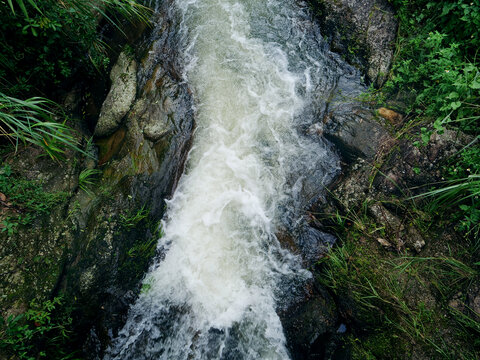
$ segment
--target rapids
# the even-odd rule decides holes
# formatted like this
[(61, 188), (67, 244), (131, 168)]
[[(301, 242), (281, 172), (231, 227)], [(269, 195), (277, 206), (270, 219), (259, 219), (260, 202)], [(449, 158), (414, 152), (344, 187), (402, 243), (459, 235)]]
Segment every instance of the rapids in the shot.
[(328, 51), (304, 4), (288, 0), (175, 0), (172, 13), (180, 33), (181, 60), (184, 70), (183, 79), (193, 90), (197, 126), (184, 173), (172, 198), (168, 203), (163, 225), (164, 234), (159, 241), (159, 254), (144, 280), (142, 293), (130, 309), (127, 322), (107, 352), (106, 359), (288, 359), (289, 355), (281, 323), (276, 311), (279, 303), (288, 301), (288, 290), (292, 283), (300, 283), (311, 275), (302, 267), (300, 259), (281, 247), (275, 235), (280, 228), (294, 228), (306, 206), (339, 171), (339, 159), (331, 145), (321, 137), (309, 135), (308, 130), (325, 108), (328, 98), (337, 86), (343, 70), (337, 70), (338, 62)]

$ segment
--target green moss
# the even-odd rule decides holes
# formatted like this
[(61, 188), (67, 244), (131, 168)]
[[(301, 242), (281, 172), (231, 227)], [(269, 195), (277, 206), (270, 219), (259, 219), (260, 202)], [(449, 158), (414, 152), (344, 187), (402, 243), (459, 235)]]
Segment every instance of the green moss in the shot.
[(401, 358), (408, 354), (408, 349), (402, 346), (406, 344), (399, 343), (397, 336), (392, 336), (385, 328), (385, 332), (379, 332), (365, 338), (366, 339), (350, 336), (348, 340), (352, 347), (352, 360), (364, 360), (389, 359), (396, 359)]

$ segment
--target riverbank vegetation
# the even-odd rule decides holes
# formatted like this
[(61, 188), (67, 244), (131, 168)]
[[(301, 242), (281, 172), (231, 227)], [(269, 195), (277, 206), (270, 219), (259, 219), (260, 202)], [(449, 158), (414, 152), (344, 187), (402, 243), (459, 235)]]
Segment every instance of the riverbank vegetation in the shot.
[(135, 1), (127, 0), (104, 0), (98, 1), (72, 0), (64, 1), (8, 0), (1, 3), (0, 10), (0, 128), (2, 144), (7, 140), (15, 145), (15, 150), (21, 145), (32, 143), (43, 148), (48, 155), (55, 159), (59, 158), (66, 147), (79, 151), (79, 144), (74, 138), (67, 116), (55, 102), (63, 99), (66, 89), (72, 88), (74, 84), (85, 79), (92, 81), (106, 73), (110, 63), (110, 48), (106, 41), (112, 29), (124, 34), (122, 28), (123, 22), (148, 22), (149, 9)]
[[(423, 151), (434, 136), (448, 131), (456, 137), (467, 139), (460, 149), (435, 166), (439, 168), (439, 181), (420, 185), (417, 189), (408, 188), (398, 189), (403, 195), (402, 201), (379, 194), (382, 203), (401, 217), (400, 229), (414, 226), (429, 243), (426, 249), (414, 251), (396, 243), (402, 235), (393, 232), (386, 223), (379, 223), (368, 210), (372, 205), (366, 200), (360, 207), (328, 214), (324, 219), (330, 228), (338, 235), (341, 243), (319, 263), (320, 274), (319, 279), (334, 295), (338, 302), (340, 311), (353, 329), (345, 341), (354, 359), (400, 359), (411, 358), (478, 359), (480, 355), (480, 316), (478, 303), (480, 296), (480, 115), (480, 6), (477, 2), (454, 0), (437, 2), (425, 0), (391, 0), (400, 21), (393, 65), (388, 82), (381, 88), (371, 91), (367, 99), (378, 106), (388, 106), (404, 114), (403, 126), (395, 131), (394, 138), (407, 141)], [(427, 169), (414, 168), (419, 176)], [(378, 169), (382, 164), (374, 164)]]
[(384, 98), (400, 93), (408, 97), (408, 106), (406, 110), (412, 121), (420, 125), (421, 137), (418, 146), (426, 145), (434, 131), (442, 132), (448, 128), (470, 135), (470, 142), (460, 151), (445, 162), (444, 167), (445, 183), (436, 185), (427, 195), (432, 198), (430, 209), (434, 212), (444, 212), (445, 208), (452, 210), (448, 216), (453, 216), (457, 222), (458, 230), (469, 236), (478, 250), (478, 240), (480, 232), (480, 88), (480, 4), (464, 0), (435, 2), (423, 0), (417, 1), (394, 0), (393, 3), (397, 10), (400, 24), (396, 55), (393, 66), (391, 78), (380, 93)]

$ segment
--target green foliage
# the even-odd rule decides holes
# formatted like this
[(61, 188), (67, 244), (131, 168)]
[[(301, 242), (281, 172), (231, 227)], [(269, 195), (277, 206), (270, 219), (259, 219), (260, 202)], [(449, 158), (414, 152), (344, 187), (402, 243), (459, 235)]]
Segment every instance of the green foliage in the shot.
[[(348, 311), (354, 311), (356, 322), (361, 321), (360, 327), (370, 329), (367, 336), (362, 332), (353, 331), (350, 338), (354, 351), (353, 358), (363, 358), (378, 359), (383, 358), (383, 348), (395, 348), (404, 355), (411, 343), (421, 344), (427, 353), (444, 359), (473, 359), (473, 354), (479, 350), (480, 344), (469, 343), (473, 337), (479, 335), (480, 323), (471, 312), (460, 312), (448, 306), (448, 299), (459, 290), (467, 288), (473, 282), (478, 281), (480, 274), (478, 270), (456, 259), (447, 257), (430, 257), (426, 258), (395, 256), (390, 260), (376, 254), (368, 244), (348, 239), (344, 245), (334, 249), (320, 262), (321, 272), (318, 279), (337, 296), (342, 299), (349, 298), (355, 302)], [(445, 340), (441, 332), (449, 328), (453, 329), (451, 339)], [(427, 293), (437, 293), (440, 298), (438, 303), (432, 303)], [(462, 354), (456, 348), (457, 342), (466, 344)]]
[(67, 316), (60, 316), (55, 313), (55, 309), (62, 304), (62, 297), (57, 297), (52, 300), (48, 300), (41, 303), (31, 301), (28, 311), (16, 316), (11, 315), (7, 318), (0, 317), (0, 349), (3, 353), (18, 359), (26, 360), (53, 359), (65, 360), (74, 358), (74, 354), (69, 354), (63, 350), (69, 338), (69, 329), (72, 319)]
[[(350, 208), (345, 216), (338, 213), (324, 215), (323, 223), (336, 233), (342, 243), (330, 251), (317, 265), (318, 275), (316, 279), (332, 292), (340, 305), (340, 311), (353, 326), (345, 339), (352, 346), (352, 359), (385, 359), (385, 348), (402, 355), (389, 357), (393, 359), (405, 357), (413, 348), (429, 358), (460, 359), (473, 360), (480, 351), (480, 342), (475, 340), (479, 335), (480, 323), (474, 312), (466, 306), (464, 310), (455, 309), (450, 306), (452, 298), (458, 294), (466, 294), (473, 284), (480, 280), (480, 263), (473, 263), (459, 259), (459, 253), (464, 251), (457, 248), (456, 255), (451, 249), (446, 256), (409, 256), (399, 251), (385, 250), (385, 239), (392, 240), (398, 236), (395, 229), (389, 229), (379, 225), (367, 214), (367, 201), (359, 208)], [(417, 210), (411, 208), (412, 216), (418, 217)], [(460, 300), (464, 304), (465, 298)]]
[(88, 74), (104, 68), (109, 62), (106, 52), (107, 46), (98, 31), (99, 22), (101, 18), (121, 31), (121, 24), (124, 19), (133, 22), (148, 22), (149, 10), (134, 0), (67, 0), (63, 1), (49, 0), (42, 1), (34, 0), (8, 0), (9, 6), (0, 6), (0, 90), (11, 96), (18, 96), (26, 94), (50, 93), (71, 78), (80, 71)]
[(47, 213), (55, 206), (63, 201), (69, 194), (62, 192), (51, 193), (43, 191), (41, 184), (37, 182), (20, 178), (14, 176), (9, 165), (4, 165), (0, 170), (0, 193), (7, 197), (9, 202), (9, 206), (12, 210), (9, 215), (0, 217), (1, 221), (2, 232), (7, 232), (9, 236), (15, 233), (19, 225), (28, 225), (39, 215)]
[(14, 145), (16, 151), (20, 143), (25, 145), (28, 143), (41, 147), (51, 158), (56, 160), (61, 159), (66, 147), (84, 153), (74, 136), (73, 130), (63, 122), (54, 122), (55, 113), (50, 109), (56, 105), (47, 99), (35, 97), (25, 100), (9, 97), (0, 92), (0, 135), (9, 139)]
[[(471, 135), (473, 139), (470, 144), (449, 160), (445, 167), (445, 175), (446, 181), (424, 195), (431, 201), (429, 209), (436, 212), (442, 208), (443, 212), (459, 223), (459, 229), (475, 240), (479, 238), (480, 200), (479, 202), (480, 148), (477, 143), (480, 136), (480, 69), (478, 59), (478, 49), (480, 49), (480, 5), (479, 1), (450, 0), (441, 2), (426, 0), (390, 0), (397, 10), (400, 26), (396, 57), (393, 65), (391, 78), (383, 88), (383, 95), (400, 92), (414, 95), (409, 110), (414, 116), (412, 122), (425, 124), (420, 130), (420, 140), (415, 143), (418, 147), (427, 145), (434, 130), (441, 133), (446, 129), (459, 130)], [(477, 249), (479, 244), (475, 241)]]
[(90, 193), (90, 187), (95, 184), (96, 180), (96, 177), (101, 174), (102, 174), (102, 171), (98, 169), (85, 169), (80, 172), (79, 177), (79, 188), (84, 191), (88, 193)]
[(145, 206), (142, 206), (139, 210), (133, 213), (121, 214), (120, 215), (120, 225), (126, 229), (130, 229), (135, 228), (136, 225), (141, 221), (145, 219), (149, 216), (150, 210), (145, 208)]

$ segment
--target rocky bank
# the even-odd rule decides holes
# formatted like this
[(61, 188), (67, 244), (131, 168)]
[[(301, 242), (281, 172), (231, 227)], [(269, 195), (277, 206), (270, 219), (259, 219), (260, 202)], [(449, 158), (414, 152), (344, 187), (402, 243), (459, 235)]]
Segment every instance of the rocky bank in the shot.
[[(161, 234), (160, 220), (164, 211), (164, 200), (170, 196), (183, 169), (194, 126), (191, 92), (179, 77), (181, 70), (174, 59), (178, 58), (172, 45), (177, 34), (159, 12), (154, 20), (164, 24), (159, 31), (148, 31), (136, 41), (135, 49), (128, 45), (120, 53), (110, 73), (111, 84), (93, 130), (77, 116), (72, 125), (76, 128), (79, 140), (87, 147), (88, 157), (67, 151), (65, 161), (56, 162), (41, 156), (37, 149), (27, 148), (8, 156), (4, 164), (11, 168), (12, 176), (37, 182), (48, 195), (64, 194), (49, 213), (36, 217), (33, 223), (19, 228), (13, 233), (1, 232), (0, 251), (0, 309), (5, 318), (25, 311), (32, 300), (40, 303), (62, 293), (64, 309), (69, 309), (75, 332), (71, 337), (72, 349), (83, 348), (84, 356), (92, 359), (101, 357), (110, 336), (107, 331), (116, 330), (124, 321), (125, 312), (140, 290), (139, 284), (156, 250), (156, 241)], [(92, 113), (90, 104), (99, 101), (82, 100), (82, 90), (76, 89), (66, 96), (66, 106), (73, 114)], [(84, 141), (93, 135), (93, 143), (88, 144)], [(21, 208), (10, 211), (21, 213)]]

